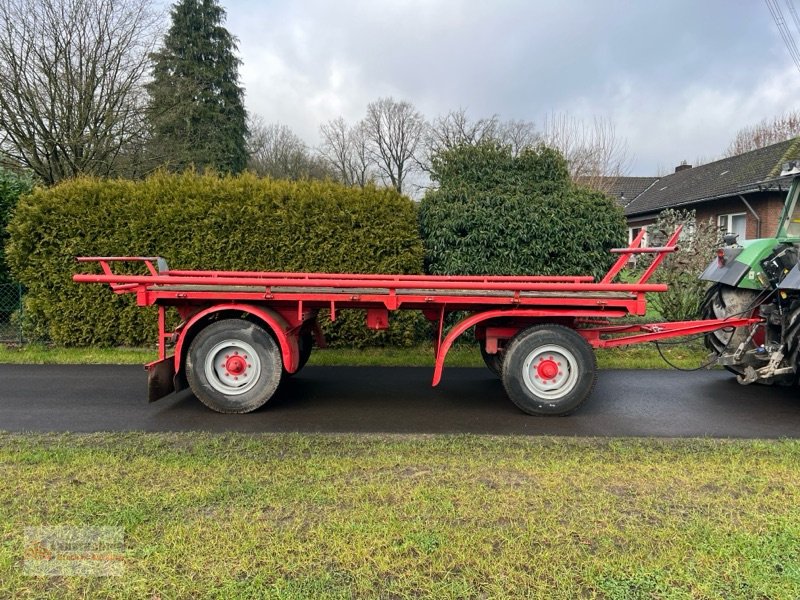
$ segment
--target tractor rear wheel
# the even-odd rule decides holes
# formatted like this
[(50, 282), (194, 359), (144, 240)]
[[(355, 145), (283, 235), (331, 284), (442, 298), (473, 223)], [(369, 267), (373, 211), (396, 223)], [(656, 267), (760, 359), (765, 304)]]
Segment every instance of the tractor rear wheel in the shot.
[[(759, 291), (732, 287), (728, 285), (716, 283), (707, 291), (702, 308), (702, 318), (707, 319), (723, 319), (736, 316), (746, 316), (753, 312), (758, 306)], [(749, 330), (745, 327), (720, 329), (706, 334), (704, 339), (705, 345), (712, 353), (718, 356), (726, 352), (733, 352), (748, 338)], [(726, 369), (738, 375), (743, 373), (746, 365), (725, 365)]]

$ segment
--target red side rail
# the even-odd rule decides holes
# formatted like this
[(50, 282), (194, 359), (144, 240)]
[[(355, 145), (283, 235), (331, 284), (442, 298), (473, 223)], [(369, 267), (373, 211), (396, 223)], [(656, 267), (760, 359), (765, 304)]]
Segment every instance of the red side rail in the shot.
[(595, 281), (593, 276), (559, 276), (537, 275), (503, 276), (490, 276), (478, 275), (472, 276), (458, 275), (454, 276), (444, 275), (413, 275), (355, 274), (329, 273), (284, 272), (232, 271), (174, 270), (169, 270), (162, 273), (166, 275), (219, 278), (224, 277), (235, 277), (261, 279), (266, 278), (273, 278), (298, 279), (314, 281), (320, 279), (329, 279), (343, 277), (357, 278), (362, 281), (383, 280), (428, 281), (458, 281), (481, 282), (522, 282), (526, 281), (539, 282), (564, 282), (585, 283)]
[(258, 286), (266, 288), (277, 287), (311, 287), (364, 288), (366, 282), (369, 288), (404, 289), (428, 289), (434, 296), (436, 290), (545, 291), (579, 292), (579, 291), (662, 292), (667, 290), (666, 284), (624, 283), (607, 283), (544, 281), (527, 280), (521, 281), (487, 281), (439, 280), (431, 282), (436, 285), (424, 285), (429, 280), (416, 277), (407, 278), (401, 275), (395, 278), (366, 279), (359, 275), (348, 275), (317, 279), (272, 277), (235, 277), (177, 276), (170, 273), (158, 275), (78, 274), (73, 276), (73, 281), (87, 283), (130, 284), (142, 286), (161, 285), (232, 286)]

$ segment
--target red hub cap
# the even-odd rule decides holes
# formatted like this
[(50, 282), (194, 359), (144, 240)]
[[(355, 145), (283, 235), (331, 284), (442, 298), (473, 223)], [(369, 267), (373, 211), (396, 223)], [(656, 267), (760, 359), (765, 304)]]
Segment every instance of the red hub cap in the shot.
[(240, 375), (246, 371), (247, 367), (247, 363), (245, 359), (241, 356), (237, 355), (233, 355), (228, 357), (225, 363), (225, 368), (228, 373), (232, 375), (236, 376)]
[(536, 367), (538, 376), (544, 380), (554, 379), (559, 373), (559, 368), (556, 362), (551, 359), (544, 359)]

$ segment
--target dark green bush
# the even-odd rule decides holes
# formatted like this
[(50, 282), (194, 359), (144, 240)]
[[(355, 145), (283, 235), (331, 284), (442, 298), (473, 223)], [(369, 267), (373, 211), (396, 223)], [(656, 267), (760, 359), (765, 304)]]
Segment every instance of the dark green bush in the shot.
[[(417, 228), (414, 202), (390, 190), (371, 187), (363, 190), (325, 182), (292, 182), (264, 179), (248, 174), (230, 177), (188, 174), (176, 175), (159, 174), (140, 182), (85, 178), (69, 181), (49, 189), (38, 189), (21, 200), (10, 228), (9, 263), (16, 277), (27, 286), (26, 310), (28, 318), (39, 328), (36, 332), (62, 344), (138, 345), (155, 341), (155, 312), (137, 307), (131, 295), (116, 296), (102, 285), (75, 285), (70, 278), (77, 268), (73, 257), (81, 255), (164, 255), (172, 268), (197, 269), (312, 271), (368, 273), (419, 273), (422, 267), (422, 249)], [(354, 345), (409, 339), (418, 322), (395, 318), (389, 332), (369, 333), (359, 315), (348, 316), (345, 311), (328, 330), (332, 341)]]
[(597, 276), (603, 274), (614, 260), (607, 250), (625, 243), (626, 225), (622, 211), (615, 201), (602, 193), (575, 186), (570, 180), (565, 160), (556, 150), (544, 147), (525, 150), (516, 156), (507, 148), (492, 144), (457, 148), (443, 152), (433, 163), (433, 177), (440, 187), (426, 194), (420, 206), (420, 226), (425, 249), (426, 271), (435, 274), (590, 274)]
[(11, 283), (10, 273), (5, 260), (5, 247), (8, 236), (6, 228), (20, 196), (29, 193), (33, 186), (31, 177), (27, 175), (21, 175), (0, 167), (0, 285)]
[(543, 146), (525, 149), (515, 155), (509, 147), (490, 141), (474, 145), (464, 145), (445, 150), (432, 158), (431, 179), (437, 183), (439, 189), (451, 191), (460, 190), (498, 194), (514, 193), (537, 194), (547, 194), (564, 189), (571, 181), (566, 161), (557, 150)]

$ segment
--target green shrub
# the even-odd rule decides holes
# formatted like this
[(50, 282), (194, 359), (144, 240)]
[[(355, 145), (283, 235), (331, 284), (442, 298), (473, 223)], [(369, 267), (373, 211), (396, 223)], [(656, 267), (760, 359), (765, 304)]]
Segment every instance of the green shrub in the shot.
[[(704, 221), (696, 221), (695, 211), (667, 209), (660, 213), (655, 224), (648, 227), (650, 245), (663, 245), (680, 224), (683, 228), (678, 244), (678, 251), (668, 255), (653, 275), (653, 281), (669, 284), (668, 292), (651, 294), (649, 300), (665, 321), (693, 320), (700, 317), (702, 304), (709, 283), (698, 278), (715, 256), (715, 251), (722, 243), (719, 229), (711, 219)], [(646, 268), (652, 261), (652, 255), (643, 255), (637, 266), (639, 270)]]
[(21, 175), (0, 167), (0, 285), (11, 283), (10, 273), (5, 260), (5, 247), (8, 236), (6, 228), (18, 201), (21, 196), (30, 192), (33, 186), (31, 177), (25, 174)]
[[(189, 174), (176, 175), (158, 174), (142, 182), (85, 178), (68, 181), (49, 189), (38, 189), (21, 200), (9, 230), (11, 234), (8, 259), (15, 275), (28, 289), (25, 310), (38, 329), (35, 334), (48, 336), (56, 343), (72, 345), (137, 345), (156, 341), (155, 311), (138, 308), (130, 295), (115, 296), (105, 286), (74, 284), (70, 278), (77, 268), (73, 257), (83, 255), (164, 255), (172, 268), (201, 269), (351, 272), (356, 273), (420, 273), (422, 266), (422, 249), (416, 225), (416, 211), (413, 202), (389, 189), (355, 189), (328, 182), (291, 182), (258, 178), (251, 174), (223, 177)], [(408, 338), (417, 324), (398, 318), (389, 332), (368, 333), (359, 314), (349, 316), (345, 310), (328, 330), (334, 343), (355, 345)]]
[(600, 277), (615, 259), (608, 252), (609, 248), (625, 244), (626, 226), (622, 211), (616, 202), (602, 193), (575, 186), (570, 180), (566, 162), (556, 150), (544, 147), (525, 150), (515, 157), (509, 148), (491, 144), (455, 148), (444, 152), (433, 161), (433, 179), (439, 183), (439, 188), (426, 194), (420, 206), (420, 225), (425, 251), (426, 271), (436, 274), (591, 274)]
[(515, 155), (509, 147), (490, 141), (472, 145), (457, 146), (443, 151), (432, 158), (431, 177), (440, 190), (465, 190), (475, 192), (489, 192), (495, 194), (519, 193), (536, 194), (546, 194), (561, 190), (570, 185), (570, 177), (566, 161), (557, 150), (543, 146), (536, 148), (527, 148)]

